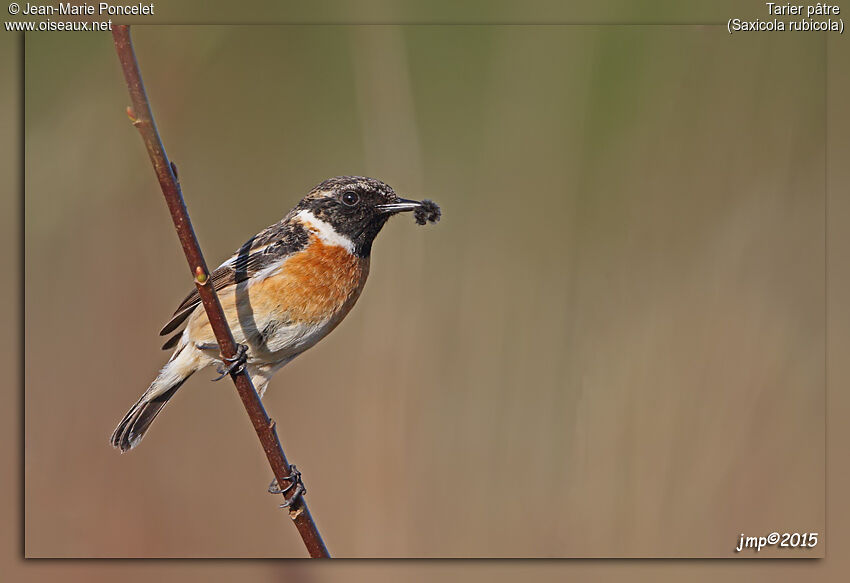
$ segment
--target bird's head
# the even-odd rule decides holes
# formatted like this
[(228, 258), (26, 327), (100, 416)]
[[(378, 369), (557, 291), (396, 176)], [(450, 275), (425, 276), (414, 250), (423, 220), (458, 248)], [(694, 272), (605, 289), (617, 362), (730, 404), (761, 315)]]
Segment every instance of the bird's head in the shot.
[(388, 219), (395, 214), (411, 211), (415, 212), (417, 222), (423, 225), (426, 220), (436, 222), (440, 217), (439, 207), (431, 201), (417, 201), (400, 198), (390, 186), (377, 179), (355, 176), (341, 176), (328, 179), (316, 186), (294, 209), (295, 214), (307, 222), (320, 221), (330, 226), (335, 233), (351, 243), (354, 253), (365, 258), (370, 254), (373, 241)]

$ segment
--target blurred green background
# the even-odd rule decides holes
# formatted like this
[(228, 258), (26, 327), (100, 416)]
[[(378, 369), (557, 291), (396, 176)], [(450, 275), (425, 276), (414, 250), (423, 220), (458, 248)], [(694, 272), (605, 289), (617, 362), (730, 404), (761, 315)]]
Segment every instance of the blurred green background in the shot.
[[(717, 26), (141, 26), (133, 28), (137, 52), (166, 149), (177, 164), (189, 209), (209, 264), (217, 264), (254, 232), (278, 219), (318, 181), (336, 174), (365, 174), (383, 179), (405, 195), (439, 201), (445, 216), (436, 227), (417, 228), (409, 217), (392, 220), (375, 244), (370, 282), (356, 308), (330, 337), (277, 374), (265, 399), (288, 455), (305, 474), (312, 512), (336, 557), (732, 556), (739, 534), (824, 530), (825, 148), (824, 41), (817, 35), (734, 35)], [(225, 556), (252, 557), (303, 556), (302, 543), (265, 489), (271, 474), (232, 386), (193, 376), (136, 451), (121, 457), (107, 445), (108, 434), (165, 361), (156, 332), (192, 284), (141, 140), (123, 113), (129, 99), (108, 35), (29, 35), (26, 44), (26, 234), (25, 553), (31, 557)], [(277, 402), (296, 414), (275, 416)]]

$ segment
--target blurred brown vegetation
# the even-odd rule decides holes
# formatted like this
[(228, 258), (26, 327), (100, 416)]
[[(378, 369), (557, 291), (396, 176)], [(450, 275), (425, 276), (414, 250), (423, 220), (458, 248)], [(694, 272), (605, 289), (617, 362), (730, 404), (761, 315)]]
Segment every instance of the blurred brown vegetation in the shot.
[[(166, 148), (177, 164), (190, 212), (208, 260), (214, 265), (260, 228), (279, 219), (310, 187), (327, 176), (351, 173), (377, 176), (409, 196), (431, 198), (443, 205), (444, 219), (437, 227), (417, 228), (408, 217), (391, 222), (376, 242), (371, 279), (356, 309), (330, 337), (277, 374), (264, 401), (272, 417), (281, 399), (300, 414), (276, 421), (288, 454), (305, 474), (311, 507), (334, 555), (366, 557), (731, 556), (739, 533), (824, 529), (824, 189), (824, 42), (815, 35), (729, 35), (720, 27), (253, 26), (249, 27), (137, 27), (136, 49)], [(28, 36), (26, 50), (26, 232), (25, 549), (28, 557), (302, 556), (298, 537), (265, 489), (270, 473), (232, 386), (193, 377), (136, 451), (121, 457), (106, 444), (110, 431), (164, 361), (156, 331), (192, 284), (141, 143), (123, 112), (128, 99), (108, 36)]]

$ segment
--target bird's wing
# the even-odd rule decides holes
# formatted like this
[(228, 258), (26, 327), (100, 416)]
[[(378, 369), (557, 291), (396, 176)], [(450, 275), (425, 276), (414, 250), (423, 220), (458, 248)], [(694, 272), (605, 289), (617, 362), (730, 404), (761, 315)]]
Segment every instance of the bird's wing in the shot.
[[(241, 246), (239, 250), (211, 274), (211, 282), (216, 292), (252, 278), (261, 271), (278, 263), (307, 245), (308, 241), (308, 233), (299, 222), (284, 220), (265, 229)], [(166, 335), (174, 331), (185, 321), (200, 302), (200, 296), (196, 287), (182, 301), (167, 324), (160, 330), (160, 335)], [(179, 338), (178, 334), (166, 342), (162, 349), (168, 349), (174, 346)]]

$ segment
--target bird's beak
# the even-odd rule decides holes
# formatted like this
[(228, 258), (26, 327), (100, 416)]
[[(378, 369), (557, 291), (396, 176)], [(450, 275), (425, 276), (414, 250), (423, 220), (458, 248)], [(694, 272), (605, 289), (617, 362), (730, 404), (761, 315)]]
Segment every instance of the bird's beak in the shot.
[(418, 201), (399, 198), (396, 202), (380, 205), (377, 206), (378, 210), (384, 213), (389, 213), (393, 214), (401, 212), (413, 211), (422, 206), (422, 203)]

